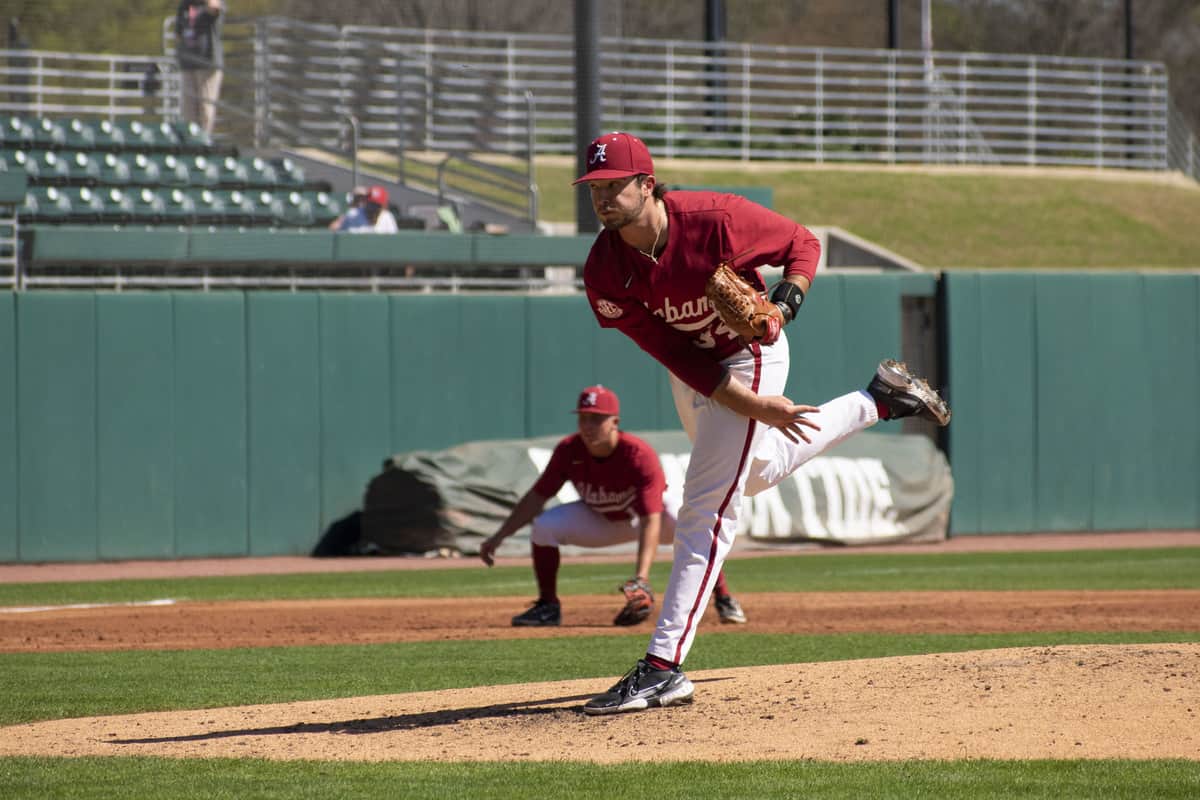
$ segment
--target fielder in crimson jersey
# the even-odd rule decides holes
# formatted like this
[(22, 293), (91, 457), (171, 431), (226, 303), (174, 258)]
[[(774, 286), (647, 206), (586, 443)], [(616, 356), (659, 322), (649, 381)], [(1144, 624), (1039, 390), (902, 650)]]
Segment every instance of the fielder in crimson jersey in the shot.
[[(586, 184), (602, 227), (585, 264), (584, 283), (598, 324), (620, 330), (668, 369), (676, 408), (692, 447), (676, 529), (674, 565), (647, 653), (613, 688), (584, 704), (588, 714), (605, 714), (692, 702), (693, 686), (680, 668), (690, 648), (709, 592), (731, 547), (743, 498), (770, 488), (822, 451), (880, 420), (920, 415), (945, 426), (951, 417), (948, 406), (926, 382), (911, 375), (904, 364), (889, 359), (879, 364), (868, 386), (817, 406), (797, 404), (784, 395), (789, 363), (788, 340), (781, 327), (797, 315), (814, 278), (820, 254), (820, 242), (806, 227), (739, 196), (703, 191), (667, 191), (656, 179), (651, 155), (641, 139), (619, 132), (600, 136), (589, 145), (586, 155), (587, 172), (574, 182)], [(724, 261), (760, 292), (765, 290), (758, 266), (783, 266), (783, 278), (770, 292), (772, 323), (758, 339), (745, 343), (724, 323), (705, 295), (706, 281)]]
[[(558, 626), (561, 622), (561, 604), (556, 592), (561, 546), (602, 547), (637, 540), (638, 552), (634, 576), (621, 587), (627, 602), (613, 621), (618, 625), (633, 625), (649, 617), (653, 607), (653, 594), (649, 582), (649, 571), (658, 545), (673, 543), (678, 500), (664, 496), (666, 480), (658, 455), (646, 441), (619, 429), (619, 399), (613, 391), (600, 385), (584, 388), (577, 403), (578, 432), (562, 439), (533, 487), (522, 497), (496, 533), (480, 544), (480, 558), (491, 567), (496, 549), (502, 541), (532, 521), (531, 546), (533, 563), (539, 594), (530, 609), (512, 618), (513, 626)], [(731, 596), (722, 574), (717, 575), (712, 593), (721, 622), (743, 623), (747, 620), (737, 600)], [(544, 506), (569, 481), (582, 499), (543, 511)]]

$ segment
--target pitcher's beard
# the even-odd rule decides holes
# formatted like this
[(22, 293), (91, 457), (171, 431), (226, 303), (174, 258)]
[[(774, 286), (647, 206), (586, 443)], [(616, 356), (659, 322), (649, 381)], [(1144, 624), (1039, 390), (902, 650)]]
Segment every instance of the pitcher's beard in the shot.
[(614, 231), (619, 230), (637, 220), (644, 208), (645, 202), (645, 198), (643, 197), (636, 208), (632, 209), (627, 212), (616, 217), (600, 217), (600, 221), (603, 228), (608, 231)]

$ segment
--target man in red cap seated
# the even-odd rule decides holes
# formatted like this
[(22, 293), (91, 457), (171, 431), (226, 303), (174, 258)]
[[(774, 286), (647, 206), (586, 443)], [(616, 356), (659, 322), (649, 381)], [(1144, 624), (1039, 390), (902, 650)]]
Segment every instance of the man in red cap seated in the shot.
[[(480, 545), (480, 558), (491, 567), (495, 552), (502, 541), (532, 521), (532, 558), (539, 594), (530, 609), (512, 618), (513, 626), (558, 626), (561, 622), (561, 603), (556, 591), (561, 546), (600, 547), (635, 541), (639, 542), (634, 576), (621, 587), (627, 603), (614, 620), (615, 625), (633, 625), (649, 617), (653, 609), (653, 593), (647, 577), (658, 545), (673, 543), (678, 505), (678, 495), (664, 495), (667, 481), (657, 454), (647, 442), (619, 429), (619, 399), (611, 389), (598, 385), (584, 388), (577, 402), (578, 432), (561, 439), (539, 479), (519, 501), (497, 532)], [(719, 618), (726, 623), (743, 623), (747, 620), (738, 602), (730, 594), (723, 573), (717, 576), (713, 593)], [(557, 505), (543, 512), (544, 505), (570, 480), (581, 500)]]
[(398, 228), (395, 218), (389, 209), (389, 197), (385, 188), (378, 185), (372, 185), (361, 195), (356, 187), (354, 198), (354, 206), (335, 223), (334, 231), (347, 231), (353, 233), (396, 233)]

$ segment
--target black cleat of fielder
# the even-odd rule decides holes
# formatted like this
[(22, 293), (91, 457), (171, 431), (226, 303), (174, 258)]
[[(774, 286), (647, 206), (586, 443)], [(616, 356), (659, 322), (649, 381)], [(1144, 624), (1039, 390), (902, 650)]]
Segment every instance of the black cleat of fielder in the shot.
[(917, 416), (936, 422), (940, 426), (947, 426), (951, 417), (949, 406), (925, 380), (912, 375), (904, 363), (889, 359), (880, 363), (875, 374), (867, 388), (868, 395), (888, 409), (890, 419)]
[(639, 660), (635, 666), (616, 684), (606, 692), (591, 699), (584, 705), (584, 713), (591, 715), (610, 714), (692, 703), (694, 690), (693, 683), (677, 668), (669, 670), (655, 670), (643, 660)]
[(512, 625), (518, 627), (553, 626), (559, 626), (561, 622), (561, 605), (557, 603), (545, 603), (536, 600), (530, 608), (521, 614), (512, 617)]
[(739, 602), (732, 596), (719, 597), (719, 596), (715, 598), (715, 605), (720, 622), (724, 624), (746, 624), (747, 618)]

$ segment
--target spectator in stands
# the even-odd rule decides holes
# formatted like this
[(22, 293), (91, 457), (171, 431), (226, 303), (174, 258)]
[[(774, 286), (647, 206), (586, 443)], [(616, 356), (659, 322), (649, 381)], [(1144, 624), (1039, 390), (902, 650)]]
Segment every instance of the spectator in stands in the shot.
[(364, 186), (355, 186), (352, 191), (350, 197), (350, 204), (346, 211), (336, 217), (328, 226), (330, 230), (335, 231), (345, 230), (360, 224), (358, 220), (362, 217), (362, 206), (367, 197), (368, 188)]
[(395, 218), (388, 207), (389, 199), (387, 191), (382, 186), (374, 185), (368, 188), (365, 196), (359, 206), (348, 211), (334, 230), (355, 233), (395, 233), (399, 230)]
[(225, 9), (223, 0), (179, 0), (175, 26), (178, 60), (182, 81), (183, 119), (194, 122), (211, 134), (213, 129), (223, 73), (223, 50), (221, 36)]

